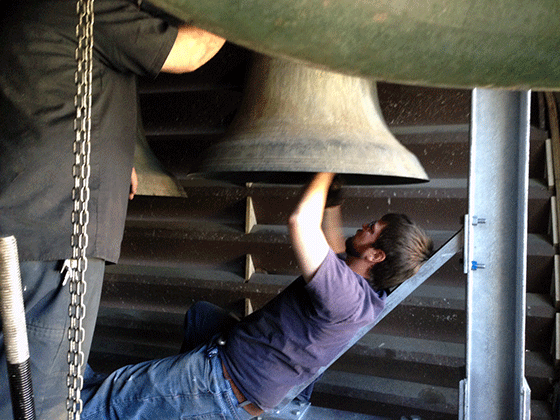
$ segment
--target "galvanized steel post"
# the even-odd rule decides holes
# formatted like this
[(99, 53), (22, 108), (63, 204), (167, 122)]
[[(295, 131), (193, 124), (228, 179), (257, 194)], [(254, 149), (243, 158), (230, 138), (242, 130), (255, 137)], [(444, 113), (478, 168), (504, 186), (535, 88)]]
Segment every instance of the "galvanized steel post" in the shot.
[(475, 89), (473, 93), (471, 124), (471, 148), (468, 198), (469, 202), (465, 230), (465, 271), (467, 275), (467, 322), (466, 379), (461, 384), (460, 419), (467, 420), (489, 419), (498, 420), (530, 419), (530, 391), (525, 379), (525, 342), (528, 174), (530, 112), (530, 92)]

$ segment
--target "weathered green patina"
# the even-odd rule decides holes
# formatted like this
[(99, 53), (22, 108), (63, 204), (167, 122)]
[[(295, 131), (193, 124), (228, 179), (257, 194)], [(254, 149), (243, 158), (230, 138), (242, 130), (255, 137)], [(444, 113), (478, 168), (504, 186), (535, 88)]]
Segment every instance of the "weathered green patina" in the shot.
[(152, 0), (153, 4), (175, 16), (221, 35), (232, 42), (269, 55), (287, 57), (351, 75), (360, 75), (386, 81), (434, 86), (466, 87), (495, 87), (525, 89), (560, 89), (560, 1), (553, 0)]

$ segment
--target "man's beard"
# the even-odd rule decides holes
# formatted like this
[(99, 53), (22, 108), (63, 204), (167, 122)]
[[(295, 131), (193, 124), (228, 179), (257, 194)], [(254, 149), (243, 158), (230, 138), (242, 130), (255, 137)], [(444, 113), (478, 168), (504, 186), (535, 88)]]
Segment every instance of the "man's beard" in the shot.
[(345, 242), (346, 252), (347, 255), (352, 256), (358, 258), (362, 257), (361, 256), (355, 248), (353, 244), (353, 242), (354, 236), (347, 238)]

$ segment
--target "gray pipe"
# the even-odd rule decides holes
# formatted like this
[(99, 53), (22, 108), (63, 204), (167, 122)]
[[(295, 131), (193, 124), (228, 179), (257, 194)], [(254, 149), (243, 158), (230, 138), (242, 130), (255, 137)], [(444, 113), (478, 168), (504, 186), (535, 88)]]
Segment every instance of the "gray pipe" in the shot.
[(4, 334), (4, 342), (6, 355), (14, 420), (30, 420), (35, 419), (35, 411), (30, 368), (30, 363), (23, 298), (17, 244), (15, 237), (0, 237), (0, 312), (2, 319), (2, 330)]

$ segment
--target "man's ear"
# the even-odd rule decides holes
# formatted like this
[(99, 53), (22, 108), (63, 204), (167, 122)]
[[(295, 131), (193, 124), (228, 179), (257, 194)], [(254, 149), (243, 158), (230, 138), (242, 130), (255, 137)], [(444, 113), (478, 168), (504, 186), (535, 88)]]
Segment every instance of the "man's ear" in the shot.
[(379, 263), (385, 260), (386, 256), (385, 252), (383, 250), (374, 248), (368, 248), (364, 256), (367, 260), (374, 263), (375, 264)]

